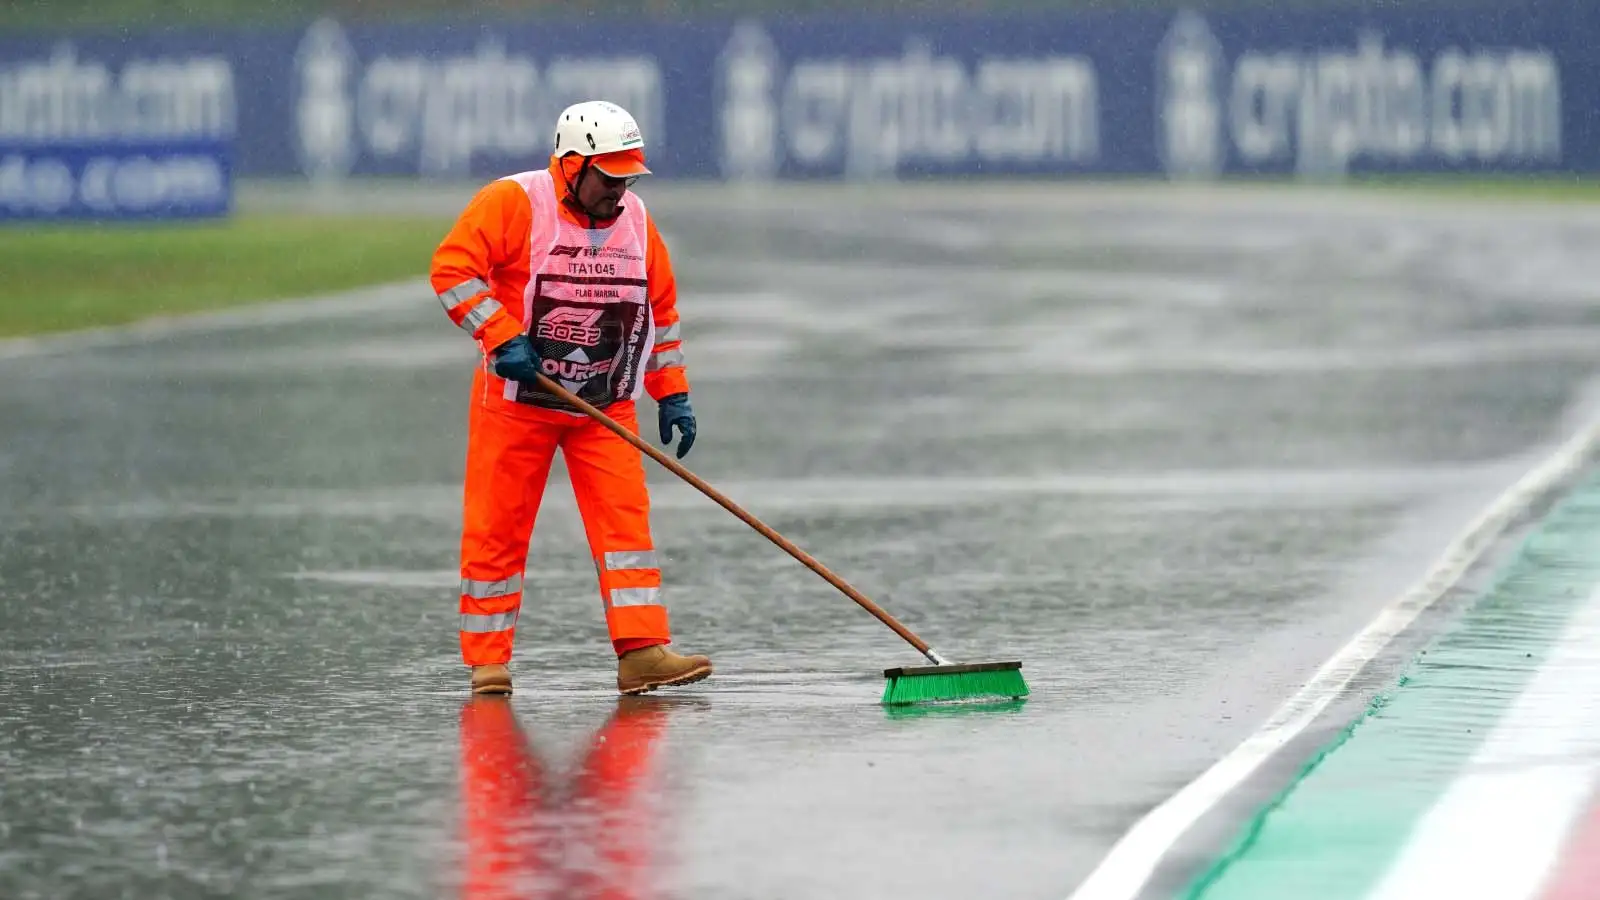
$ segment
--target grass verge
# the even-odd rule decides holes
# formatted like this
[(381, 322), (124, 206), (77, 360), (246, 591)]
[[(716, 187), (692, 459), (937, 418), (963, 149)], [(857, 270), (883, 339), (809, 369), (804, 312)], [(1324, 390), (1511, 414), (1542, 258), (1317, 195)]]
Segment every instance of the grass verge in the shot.
[[(206, 311), (360, 287), (400, 279), (426, 277), (431, 253), (452, 222), (446, 216), (331, 216), (281, 213), (245, 215), (207, 223), (23, 224), (0, 227), (0, 338), (125, 324), (153, 317)], [(1600, 203), (1600, 178), (1552, 176), (1362, 175), (1336, 183), (1350, 189), (1505, 201)], [(1297, 183), (1287, 178), (1225, 179), (1237, 187), (1283, 188)], [(1131, 179), (1129, 183), (1164, 184), (1157, 180)]]
[(436, 217), (317, 217), (288, 215), (248, 216), (210, 223), (152, 224), (13, 225), (0, 230), (0, 337), (31, 335), (129, 323), (153, 317), (220, 309), (261, 301), (291, 298), (428, 275), (430, 256), (451, 225), (450, 220)]
[(1470, 199), (1591, 203), (1600, 202), (1600, 179), (1586, 176), (1540, 175), (1509, 175), (1475, 176), (1406, 174), (1386, 175), (1363, 174), (1349, 177), (1348, 185), (1356, 188), (1396, 192), (1415, 192)]

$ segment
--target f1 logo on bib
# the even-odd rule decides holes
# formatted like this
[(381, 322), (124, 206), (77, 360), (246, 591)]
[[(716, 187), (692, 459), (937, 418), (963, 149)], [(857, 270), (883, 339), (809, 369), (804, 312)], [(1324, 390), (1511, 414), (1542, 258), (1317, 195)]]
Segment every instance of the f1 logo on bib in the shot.
[(585, 346), (594, 346), (600, 342), (601, 330), (596, 324), (605, 310), (589, 310), (569, 308), (557, 308), (547, 315), (538, 323), (536, 334), (539, 338)]

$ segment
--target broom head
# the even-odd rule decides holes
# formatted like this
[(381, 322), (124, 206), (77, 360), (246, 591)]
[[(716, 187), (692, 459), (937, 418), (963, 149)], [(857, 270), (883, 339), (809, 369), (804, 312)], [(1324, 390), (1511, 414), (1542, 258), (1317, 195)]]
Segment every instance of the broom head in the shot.
[(882, 702), (889, 705), (903, 705), (928, 702), (951, 701), (997, 697), (1015, 700), (1027, 696), (1029, 691), (1020, 671), (1021, 661), (892, 668), (884, 671), (887, 681)]

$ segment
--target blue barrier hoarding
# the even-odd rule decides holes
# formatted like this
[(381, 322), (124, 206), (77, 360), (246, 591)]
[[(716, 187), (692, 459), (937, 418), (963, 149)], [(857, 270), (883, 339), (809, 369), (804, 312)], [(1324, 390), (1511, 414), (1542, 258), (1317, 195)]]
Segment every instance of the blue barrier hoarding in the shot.
[(226, 216), (230, 210), (232, 182), (229, 147), (223, 143), (153, 144), (122, 142), (112, 144), (0, 146), (0, 219), (127, 219), (204, 218)]
[[(629, 108), (640, 121), (659, 177), (873, 179), (893, 177), (1040, 174), (1061, 176), (1279, 174), (1326, 176), (1355, 171), (1600, 171), (1600, 141), (1589, 98), (1600, 95), (1600, 69), (1588, 49), (1600, 35), (1600, 18), (1576, 1), (1533, 0), (1502, 7), (1387, 7), (1369, 11), (1089, 12), (1054, 15), (739, 20), (611, 25), (579, 19), (357, 26), (326, 19), (302, 28), (152, 34), (65, 42), (82, 58), (211, 61), (177, 80), (182, 84), (230, 83), (237, 173), (336, 179), (358, 174), (477, 179), (544, 165), (555, 115), (567, 103), (601, 96)], [(6, 139), (17, 95), (0, 75), (0, 145)], [(0, 68), (17, 49), (0, 40)], [(161, 122), (192, 121), (169, 111)]]
[(232, 62), (224, 56), (181, 49), (176, 55), (136, 41), (112, 54), (86, 54), (73, 42), (63, 41), (0, 56), (0, 218), (52, 219), (57, 218), (188, 218), (226, 215), (231, 205), (233, 136), (236, 124)]
[(1586, 100), (1598, 84), (1578, 30), (1587, 17), (1576, 10), (1551, 19), (1536, 15), (1539, 7), (1462, 9), (1450, 14), (1400, 7), (1379, 17), (1323, 14), (1273, 18), (1236, 16), (1213, 23), (1192, 13), (1175, 16), (1154, 57), (1157, 171), (1202, 177), (1222, 173), (1294, 173), (1317, 176), (1356, 171), (1591, 171), (1600, 166), (1600, 154)]

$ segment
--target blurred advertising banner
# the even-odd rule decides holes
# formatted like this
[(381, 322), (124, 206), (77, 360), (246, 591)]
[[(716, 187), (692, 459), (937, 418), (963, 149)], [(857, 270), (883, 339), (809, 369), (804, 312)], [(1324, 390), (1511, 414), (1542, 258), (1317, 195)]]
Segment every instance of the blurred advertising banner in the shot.
[(714, 157), (724, 177), (861, 177), (1030, 174), (1213, 177), (1228, 174), (1335, 176), (1354, 171), (1600, 170), (1600, 145), (1587, 98), (1600, 94), (1600, 76), (1586, 48), (1600, 33), (1587, 9), (1546, 4), (1483, 9), (1437, 8), (1415, 3), (1368, 11), (1237, 10), (1224, 14), (1100, 11), (1050, 17), (889, 21), (848, 27), (747, 22), (733, 25), (718, 51), (712, 131), (719, 137)]
[(1044, 32), (1025, 22), (916, 26), (890, 19), (868, 27), (849, 21), (780, 26), (756, 22), (645, 24), (624, 29), (569, 23), (530, 23), (425, 33), (401, 27), (352, 27), (326, 19), (306, 29), (294, 50), (292, 147), (281, 147), (272, 161), (292, 160), (311, 177), (375, 174), (483, 177), (545, 164), (556, 114), (569, 103), (603, 97), (628, 108), (641, 123), (652, 168), (663, 176), (706, 179), (764, 177), (871, 177), (914, 171), (938, 172), (1095, 170), (1106, 157), (1100, 130), (1100, 90), (1094, 63), (1085, 53), (1060, 47), (1073, 28), (1058, 20)]
[(1600, 14), (1578, 0), (1532, 0), (1517, 4), (1468, 8), (1405, 3), (1366, 10), (1103, 11), (1046, 15), (884, 16), (611, 23), (572, 18), (381, 25), (323, 19), (301, 27), (83, 37), (70, 51), (0, 39), (0, 148), (13, 153), (24, 135), (231, 140), (233, 171), (246, 176), (484, 179), (545, 164), (555, 113), (573, 101), (605, 97), (627, 107), (640, 121), (658, 177), (722, 180), (859, 179), (1000, 175), (1220, 177), (1226, 175), (1338, 176), (1350, 172), (1600, 172), (1600, 122), (1588, 98), (1600, 96), (1600, 59), (1589, 51), (1600, 35)]
[(232, 149), (236, 122), (232, 63), (226, 56), (197, 53), (147, 54), (125, 48), (107, 57), (88, 52), (71, 40), (59, 40), (27, 53), (0, 56), (0, 218), (53, 219), (57, 218), (136, 219), (216, 217), (226, 215), (231, 207), (233, 166)]

